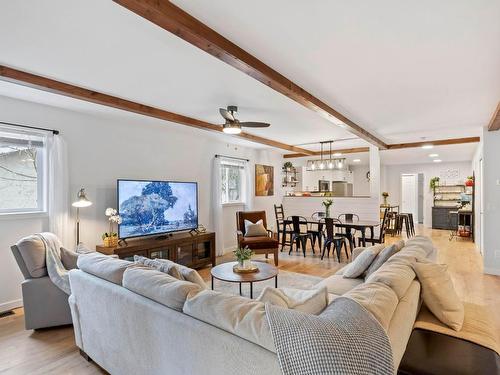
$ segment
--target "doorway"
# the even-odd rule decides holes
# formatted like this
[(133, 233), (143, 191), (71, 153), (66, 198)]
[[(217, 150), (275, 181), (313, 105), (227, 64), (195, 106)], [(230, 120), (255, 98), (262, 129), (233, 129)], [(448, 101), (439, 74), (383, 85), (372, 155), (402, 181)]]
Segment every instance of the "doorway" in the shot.
[(406, 213), (410, 213), (413, 215), (413, 219), (419, 221), (418, 208), (418, 174), (401, 174), (401, 212)]

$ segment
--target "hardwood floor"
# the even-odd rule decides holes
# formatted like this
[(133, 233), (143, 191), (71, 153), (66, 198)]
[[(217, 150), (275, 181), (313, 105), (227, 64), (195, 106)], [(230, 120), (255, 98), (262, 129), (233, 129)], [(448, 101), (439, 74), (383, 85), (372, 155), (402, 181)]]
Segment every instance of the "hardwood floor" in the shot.
[[(106, 373), (93, 363), (86, 362), (80, 355), (75, 345), (72, 327), (66, 327), (33, 331), (24, 331), (23, 309), (16, 309), (15, 314), (0, 319), (0, 374), (101, 374)], [(438, 262), (449, 264), (449, 271), (452, 277), (459, 295), (465, 301), (481, 304), (489, 305), (494, 312), (500, 311), (500, 277), (482, 274), (482, 259), (473, 243), (461, 239), (448, 241), (448, 231), (431, 230), (419, 227), (416, 232), (431, 236), (438, 250)], [(321, 261), (317, 251), (314, 257), (309, 249), (306, 259), (299, 253), (293, 253), (289, 256), (287, 252), (280, 253), (280, 269), (323, 277), (328, 277), (345, 264), (337, 262), (332, 256)], [(199, 272), (207, 282), (210, 278), (210, 271), (208, 267)], [(491, 328), (500, 331), (500, 313), (494, 316), (496, 327)], [(228, 254), (218, 259), (218, 263), (232, 260), (232, 255)], [(398, 237), (388, 237), (387, 243), (397, 241)], [(345, 255), (342, 260), (346, 262)]]

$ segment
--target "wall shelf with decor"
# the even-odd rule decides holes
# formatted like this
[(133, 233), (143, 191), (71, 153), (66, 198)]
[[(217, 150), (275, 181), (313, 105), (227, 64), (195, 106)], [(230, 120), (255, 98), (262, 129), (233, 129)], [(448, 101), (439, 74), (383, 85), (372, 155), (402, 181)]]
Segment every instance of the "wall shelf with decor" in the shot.
[(286, 167), (288, 168), (283, 167), (282, 170), (282, 187), (296, 187), (299, 182), (299, 171), (294, 167)]

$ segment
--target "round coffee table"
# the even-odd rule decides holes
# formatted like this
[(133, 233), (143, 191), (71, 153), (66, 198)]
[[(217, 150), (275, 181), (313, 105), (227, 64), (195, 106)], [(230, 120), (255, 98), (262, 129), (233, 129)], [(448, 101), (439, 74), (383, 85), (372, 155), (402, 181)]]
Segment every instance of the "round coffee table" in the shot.
[(250, 283), (250, 298), (253, 298), (253, 283), (267, 280), (275, 278), (275, 287), (278, 287), (278, 268), (270, 264), (259, 262), (253, 262), (258, 267), (259, 271), (252, 273), (237, 273), (233, 271), (233, 266), (237, 264), (237, 262), (228, 262), (216, 266), (211, 269), (212, 291), (214, 288), (214, 278), (226, 282), (239, 283), (239, 292), (242, 296), (242, 283)]

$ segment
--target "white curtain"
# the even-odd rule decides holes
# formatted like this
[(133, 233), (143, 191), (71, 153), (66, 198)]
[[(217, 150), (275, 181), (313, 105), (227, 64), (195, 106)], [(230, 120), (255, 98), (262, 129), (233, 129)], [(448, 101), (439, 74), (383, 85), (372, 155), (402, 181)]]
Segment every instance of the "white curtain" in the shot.
[(213, 229), (216, 234), (216, 255), (219, 256), (223, 255), (224, 251), (224, 239), (223, 216), (222, 195), (221, 193), (222, 189), (221, 162), (221, 158), (214, 157), (213, 161), (212, 180), (212, 225)]
[(73, 236), (69, 220), (69, 181), (66, 144), (60, 135), (53, 135), (48, 137), (48, 201), (49, 223), (49, 231), (57, 235), (61, 241), (62, 245), (69, 248), (73, 243)]
[(247, 211), (251, 211), (253, 206), (253, 189), (252, 189), (254, 184), (251, 171), (251, 167), (249, 162), (245, 162), (243, 165), (244, 181), (244, 195), (243, 199), (245, 203), (245, 210)]

